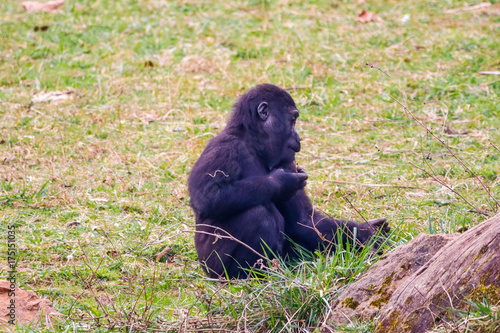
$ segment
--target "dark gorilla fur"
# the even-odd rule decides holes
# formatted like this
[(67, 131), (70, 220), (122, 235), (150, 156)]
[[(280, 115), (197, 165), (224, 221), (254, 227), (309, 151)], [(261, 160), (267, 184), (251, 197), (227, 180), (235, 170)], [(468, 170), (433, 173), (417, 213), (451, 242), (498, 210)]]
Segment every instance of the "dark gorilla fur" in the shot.
[(378, 231), (389, 232), (389, 226), (384, 218), (361, 223), (333, 219), (322, 215), (314, 210), (304, 189), (308, 175), (295, 165), (295, 153), (300, 151), (300, 138), (295, 129), (295, 122), (299, 113), (291, 96), (284, 90), (269, 84), (262, 84), (242, 95), (235, 104), (227, 126), (219, 135), (210, 141), (191, 171), (188, 182), (191, 202), (196, 218), (195, 244), (201, 264), (211, 277), (246, 278), (250, 268), (264, 255), (270, 258), (274, 256), (294, 258), (296, 254), (294, 242), (309, 251), (323, 249), (337, 239), (337, 229), (342, 228), (342, 237), (344, 242), (351, 238), (355, 227), (358, 242), (367, 243)]

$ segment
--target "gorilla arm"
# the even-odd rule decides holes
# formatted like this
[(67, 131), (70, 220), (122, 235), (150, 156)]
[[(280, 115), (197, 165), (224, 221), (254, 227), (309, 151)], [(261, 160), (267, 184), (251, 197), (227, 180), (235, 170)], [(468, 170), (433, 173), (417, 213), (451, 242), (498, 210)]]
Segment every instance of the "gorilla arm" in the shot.
[(261, 172), (253, 165), (255, 176), (244, 177), (241, 172), (244, 168), (248, 169), (251, 165), (246, 164), (245, 152), (243, 148), (233, 145), (225, 145), (213, 151), (209, 145), (193, 168), (188, 183), (191, 196), (191, 204), (196, 214), (203, 219), (208, 218), (220, 219), (259, 205), (265, 205), (271, 203), (275, 200), (282, 200), (294, 194), (298, 190), (305, 186), (306, 174), (300, 174), (282, 170), (275, 170), (269, 174)]

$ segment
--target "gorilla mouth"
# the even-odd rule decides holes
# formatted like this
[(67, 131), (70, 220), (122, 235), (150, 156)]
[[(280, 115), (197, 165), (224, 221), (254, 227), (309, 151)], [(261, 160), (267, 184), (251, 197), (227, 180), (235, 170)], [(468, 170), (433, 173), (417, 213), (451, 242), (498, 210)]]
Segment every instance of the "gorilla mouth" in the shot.
[(295, 152), (299, 152), (301, 147), (300, 148), (300, 144), (296, 144), (298, 145), (290, 145), (289, 148)]

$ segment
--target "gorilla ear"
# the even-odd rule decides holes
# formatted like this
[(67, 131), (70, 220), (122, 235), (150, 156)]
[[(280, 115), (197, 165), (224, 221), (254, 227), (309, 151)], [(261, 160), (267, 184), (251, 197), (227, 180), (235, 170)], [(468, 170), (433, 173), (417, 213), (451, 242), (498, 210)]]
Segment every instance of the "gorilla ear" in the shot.
[(257, 110), (257, 112), (259, 116), (263, 121), (267, 120), (268, 116), (269, 116), (268, 111), (268, 103), (266, 102), (262, 102), (258, 105)]

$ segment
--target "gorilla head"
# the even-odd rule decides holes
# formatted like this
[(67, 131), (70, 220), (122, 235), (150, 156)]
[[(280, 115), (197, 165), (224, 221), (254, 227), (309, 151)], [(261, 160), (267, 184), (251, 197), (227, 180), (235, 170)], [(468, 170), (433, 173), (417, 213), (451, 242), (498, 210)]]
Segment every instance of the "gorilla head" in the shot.
[(240, 97), (233, 108), (233, 112), (227, 126), (228, 131), (233, 130), (240, 133), (243, 137), (244, 141), (250, 143), (258, 156), (270, 170), (280, 165), (287, 164), (293, 161), (295, 157), (295, 153), (300, 151), (300, 138), (295, 128), (295, 122), (299, 115), (299, 112), (290, 94), (284, 90), (271, 84), (263, 84), (255, 87)]

